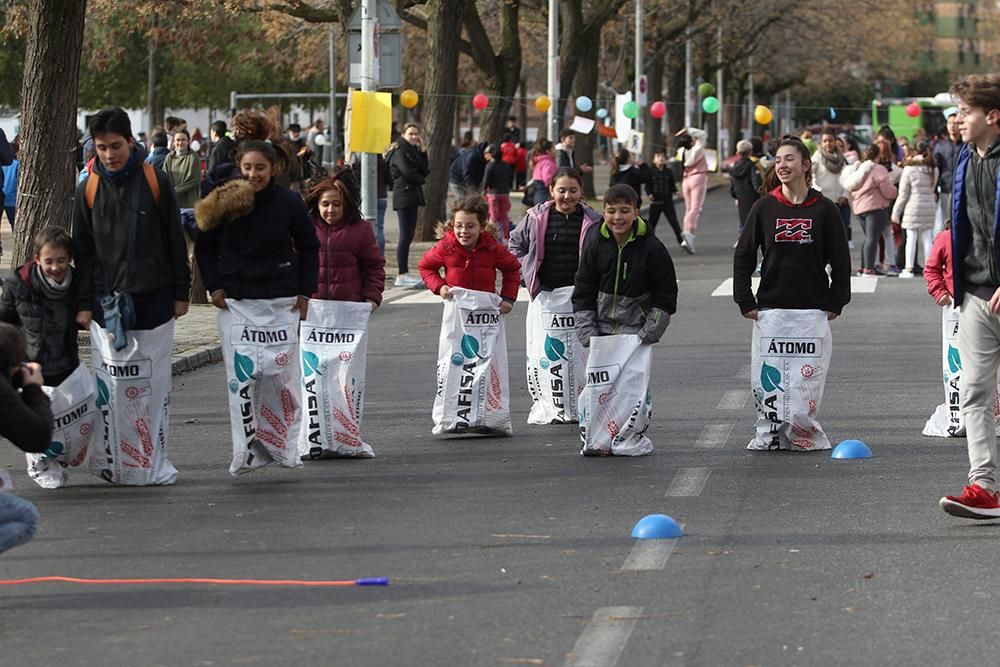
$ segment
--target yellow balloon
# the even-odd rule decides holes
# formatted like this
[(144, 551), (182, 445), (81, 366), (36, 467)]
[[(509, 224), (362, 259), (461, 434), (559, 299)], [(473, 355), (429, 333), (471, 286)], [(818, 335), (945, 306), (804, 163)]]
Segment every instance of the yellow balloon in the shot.
[(546, 112), (550, 109), (551, 105), (551, 100), (545, 95), (541, 95), (536, 98), (535, 102), (535, 106), (538, 111), (542, 113)]
[(763, 105), (757, 105), (754, 111), (754, 117), (757, 123), (762, 125), (766, 125), (770, 123), (773, 117), (772, 111), (767, 107)]
[(412, 89), (405, 89), (400, 95), (400, 103), (404, 108), (411, 109), (417, 105), (419, 101), (418, 93)]

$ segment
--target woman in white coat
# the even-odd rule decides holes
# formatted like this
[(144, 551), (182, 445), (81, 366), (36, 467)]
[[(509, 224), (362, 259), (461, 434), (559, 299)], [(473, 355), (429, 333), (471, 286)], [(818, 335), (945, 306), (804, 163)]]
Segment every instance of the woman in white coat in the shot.
[(900, 278), (914, 278), (913, 270), (916, 265), (918, 242), (923, 250), (923, 259), (925, 263), (931, 252), (936, 211), (936, 199), (935, 186), (938, 178), (938, 174), (931, 149), (927, 142), (919, 141), (914, 148), (914, 155), (904, 162), (898, 190), (898, 196), (892, 211), (891, 221), (901, 225), (906, 234), (905, 257), (905, 269), (899, 274)]

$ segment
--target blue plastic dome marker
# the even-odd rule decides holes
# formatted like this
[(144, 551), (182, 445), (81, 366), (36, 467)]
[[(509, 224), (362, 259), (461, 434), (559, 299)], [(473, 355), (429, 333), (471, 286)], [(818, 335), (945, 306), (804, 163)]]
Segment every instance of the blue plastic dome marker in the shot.
[(835, 459), (853, 459), (870, 458), (874, 455), (867, 444), (862, 441), (854, 439), (840, 441), (833, 450), (831, 456)]
[(683, 530), (679, 524), (672, 518), (663, 514), (652, 514), (644, 517), (637, 522), (632, 530), (631, 537), (639, 539), (662, 539), (677, 538), (683, 536)]

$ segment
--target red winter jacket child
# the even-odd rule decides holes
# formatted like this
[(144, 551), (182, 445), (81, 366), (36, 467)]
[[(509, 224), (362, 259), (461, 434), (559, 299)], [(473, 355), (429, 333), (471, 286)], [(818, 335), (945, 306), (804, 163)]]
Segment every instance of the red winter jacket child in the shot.
[[(443, 286), (456, 287), (496, 293), (496, 270), (502, 273), (501, 297), (512, 303), (516, 300), (520, 281), (520, 264), (516, 258), (488, 232), (482, 232), (475, 248), (468, 250), (457, 239), (453, 231), (449, 230), (442, 239), (425, 254), (419, 263), (419, 270), (424, 283), (434, 294), (438, 294)], [(444, 279), (440, 274), (441, 267), (445, 269)]]
[(380, 253), (370, 224), (359, 218), (343, 222), (337, 225), (331, 225), (315, 217), (313, 222), (320, 245), (319, 252), (319, 276), (316, 293), (312, 295), (314, 299), (348, 301), (353, 302), (372, 301), (377, 305), (381, 304), (385, 280), (385, 260)]
[(930, 296), (940, 305), (942, 297), (954, 295), (954, 285), (952, 267), (952, 243), (950, 230), (946, 229), (938, 234), (934, 239), (931, 253), (925, 262), (924, 275)]

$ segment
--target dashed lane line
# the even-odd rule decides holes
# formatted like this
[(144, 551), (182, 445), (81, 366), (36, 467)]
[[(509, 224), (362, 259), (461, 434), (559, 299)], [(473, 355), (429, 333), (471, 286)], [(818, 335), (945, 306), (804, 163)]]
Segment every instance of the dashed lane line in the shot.
[(716, 449), (724, 447), (731, 433), (734, 426), (733, 424), (709, 424), (704, 426), (700, 435), (695, 443), (695, 447), (700, 448), (711, 448)]
[(622, 606), (598, 608), (563, 663), (564, 667), (615, 667), (637, 622), (637, 618), (643, 611), (643, 607), (631, 607)]
[(740, 390), (727, 390), (724, 394), (717, 407), (718, 410), (740, 410), (744, 408), (751, 392), (745, 388)]
[(711, 472), (711, 468), (705, 467), (690, 467), (688, 468), (681, 468), (676, 474), (665, 494), (666, 497), (695, 497), (700, 495), (708, 479)]

